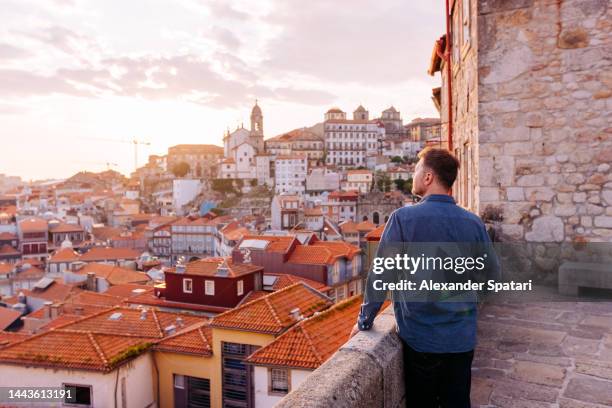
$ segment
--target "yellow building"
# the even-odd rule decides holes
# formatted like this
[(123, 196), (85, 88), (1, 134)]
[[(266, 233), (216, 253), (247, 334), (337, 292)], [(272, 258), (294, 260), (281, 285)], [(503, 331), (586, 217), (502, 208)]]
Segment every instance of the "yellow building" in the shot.
[(254, 351), (270, 343), (278, 336), (303, 319), (326, 309), (332, 305), (332, 301), (326, 296), (302, 282), (298, 282), (285, 288), (258, 298), (231, 310), (218, 315), (211, 322), (192, 326), (165, 339), (157, 344), (154, 352), (155, 372), (157, 387), (156, 391), (160, 407), (187, 406), (188, 401), (215, 408), (224, 406), (239, 407), (254, 407), (253, 376), (253, 367), (243, 363)]

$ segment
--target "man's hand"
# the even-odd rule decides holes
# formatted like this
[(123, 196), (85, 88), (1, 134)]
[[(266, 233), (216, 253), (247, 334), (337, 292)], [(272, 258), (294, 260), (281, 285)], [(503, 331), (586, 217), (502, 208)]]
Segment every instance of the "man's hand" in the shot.
[(359, 332), (359, 330), (357, 324), (355, 324), (350, 333), (349, 338), (349, 339), (353, 337), (353, 336)]

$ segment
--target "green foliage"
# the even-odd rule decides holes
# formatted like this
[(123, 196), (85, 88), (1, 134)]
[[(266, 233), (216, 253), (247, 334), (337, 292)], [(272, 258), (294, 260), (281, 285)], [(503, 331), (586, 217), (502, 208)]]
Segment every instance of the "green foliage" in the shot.
[(236, 193), (236, 191), (233, 184), (234, 180), (232, 179), (213, 179), (212, 182), (212, 187), (211, 185), (212, 190), (222, 193), (228, 194), (229, 193)]
[(391, 162), (395, 163), (400, 164), (404, 162), (403, 158), (399, 156), (395, 156), (391, 158)]
[(258, 184), (257, 179), (251, 179), (250, 182), (249, 181), (251, 187), (256, 187)]
[(172, 173), (177, 177), (183, 177), (189, 173), (190, 169), (190, 167), (188, 163), (185, 162), (181, 162), (176, 164), (172, 167)]

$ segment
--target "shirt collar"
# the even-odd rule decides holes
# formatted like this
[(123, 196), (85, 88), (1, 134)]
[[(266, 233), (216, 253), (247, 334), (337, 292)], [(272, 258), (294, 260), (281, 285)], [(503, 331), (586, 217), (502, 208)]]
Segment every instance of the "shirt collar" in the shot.
[(432, 201), (449, 203), (456, 204), (456, 203), (453, 197), (449, 195), (443, 194), (432, 194), (422, 198), (420, 202)]

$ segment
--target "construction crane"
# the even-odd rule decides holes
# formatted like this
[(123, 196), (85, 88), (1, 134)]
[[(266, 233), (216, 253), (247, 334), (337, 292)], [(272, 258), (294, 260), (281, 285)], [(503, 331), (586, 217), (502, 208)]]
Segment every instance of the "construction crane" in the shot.
[(133, 144), (134, 148), (134, 170), (138, 170), (138, 146), (149, 146), (152, 144), (148, 141), (139, 140), (135, 138), (131, 140), (112, 139), (102, 138), (93, 138), (87, 137), (81, 139), (110, 142), (121, 143), (126, 143)]

